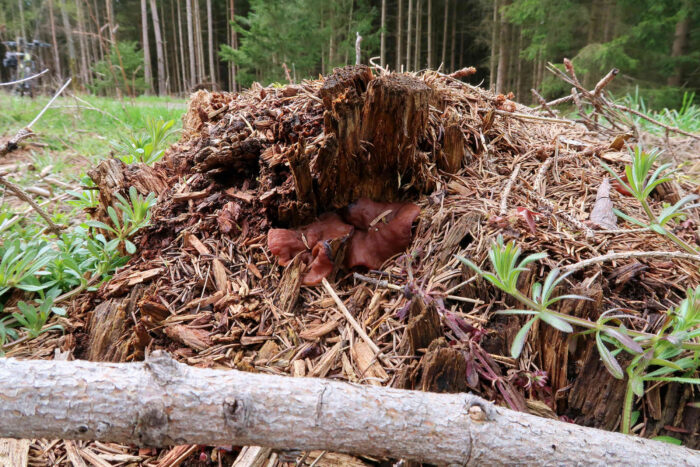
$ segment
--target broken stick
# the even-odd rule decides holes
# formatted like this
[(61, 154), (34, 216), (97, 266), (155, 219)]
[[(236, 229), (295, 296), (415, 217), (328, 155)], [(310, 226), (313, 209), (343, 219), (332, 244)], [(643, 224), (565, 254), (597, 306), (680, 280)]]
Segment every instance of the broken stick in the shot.
[(579, 465), (625, 465), (634, 464), (687, 466), (700, 464), (700, 452), (665, 443), (576, 425), (497, 407), (473, 394), (442, 394), (345, 383), (314, 378), (300, 378), (226, 370), (196, 368), (177, 362), (159, 350), (140, 363), (109, 363), (81, 361), (21, 361), (10, 358), (0, 360), (0, 379), (4, 402), (0, 405), (0, 437), (96, 440), (150, 446), (187, 444), (224, 445), (258, 445), (277, 449), (322, 450), (415, 460), (440, 465)]

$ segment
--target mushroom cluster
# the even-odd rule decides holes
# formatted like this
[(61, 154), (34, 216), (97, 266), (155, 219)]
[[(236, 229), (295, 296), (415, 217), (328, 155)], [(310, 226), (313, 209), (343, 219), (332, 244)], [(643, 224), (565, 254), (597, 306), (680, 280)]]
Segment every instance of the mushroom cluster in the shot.
[(364, 267), (372, 269), (380, 268), (384, 262), (410, 245), (412, 238), (411, 231), (413, 223), (420, 213), (420, 208), (413, 203), (382, 203), (363, 198), (336, 213), (327, 213), (322, 215), (314, 222), (298, 229), (271, 229), (268, 233), (268, 248), (278, 259), (280, 265), (287, 266), (297, 255), (302, 254), (301, 259), (308, 267), (302, 282), (305, 285), (317, 285), (333, 271), (334, 261), (331, 245), (332, 240), (349, 241), (343, 265), (347, 268)]

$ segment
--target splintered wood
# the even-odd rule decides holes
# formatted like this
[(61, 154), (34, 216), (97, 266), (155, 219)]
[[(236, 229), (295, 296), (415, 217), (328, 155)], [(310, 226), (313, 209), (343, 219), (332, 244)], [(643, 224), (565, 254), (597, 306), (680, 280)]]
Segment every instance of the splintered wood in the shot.
[[(542, 413), (542, 406), (573, 421), (613, 430), (621, 407), (620, 384), (607, 373), (588, 337), (570, 338), (544, 326), (534, 327), (520, 360), (511, 360), (509, 348), (522, 320), (493, 313), (516, 304), (462, 266), (454, 256), (465, 256), (488, 270), (488, 249), (498, 234), (515, 241), (525, 253), (548, 252), (548, 259), (531, 265), (518, 287), (525, 293), (552, 268), (582, 264), (563, 286), (595, 298), (594, 304), (560, 303), (560, 311), (596, 320), (606, 309), (621, 308), (638, 313), (631, 326), (652, 329), (663, 323), (664, 311), (680, 301), (687, 287), (698, 285), (698, 265), (689, 257), (602, 256), (613, 253), (674, 250), (666, 238), (622, 222), (614, 228), (611, 206), (640, 219), (645, 215), (636, 201), (602, 185), (607, 174), (600, 164), (601, 157), (620, 175), (627, 160), (622, 146), (634, 141), (589, 131), (583, 126), (541, 117), (531, 109), (438, 72), (374, 75), (370, 68), (359, 66), (339, 69), (329, 77), (280, 88), (255, 86), (239, 94), (198, 92), (191, 99), (182, 139), (152, 168), (106, 160), (90, 173), (100, 189), (100, 206), (93, 215), (108, 223), (106, 208), (132, 185), (142, 194), (158, 194), (150, 226), (138, 240), (139, 252), (96, 294), (86, 294), (73, 301), (73, 350), (77, 357), (110, 361), (141, 360), (147, 352), (164, 347), (177, 359), (194, 366), (237, 369), (282, 375), (319, 376), (339, 380), (442, 392), (469, 391), (512, 408)], [(319, 243), (333, 263), (327, 287), (303, 286), (309, 265), (300, 255), (282, 267), (267, 247), (270, 228), (294, 229), (311, 223), (324, 213), (341, 211), (362, 196), (378, 202), (414, 202), (420, 209), (410, 246), (376, 269), (356, 268), (358, 276), (344, 266), (345, 239)], [(643, 435), (672, 435), (698, 448), (699, 408), (681, 403)], [(682, 181), (652, 195), (652, 210), (694, 188)], [(683, 388), (670, 383), (639, 409), (656, 420), (665, 394)], [(697, 213), (689, 212), (691, 222), (677, 225), (676, 234), (693, 244)], [(248, 447), (240, 462), (254, 463), (265, 451)], [(303, 463), (331, 461), (336, 455), (307, 454)], [(44, 355), (66, 340), (43, 338)], [(7, 355), (30, 356), (30, 349), (16, 348)]]

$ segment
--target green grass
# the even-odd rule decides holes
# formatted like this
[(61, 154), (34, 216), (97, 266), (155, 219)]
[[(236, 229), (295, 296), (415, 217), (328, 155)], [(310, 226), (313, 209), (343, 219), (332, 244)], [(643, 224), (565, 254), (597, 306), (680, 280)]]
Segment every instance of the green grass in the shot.
[[(681, 105), (678, 109), (671, 109), (665, 108), (661, 110), (654, 110), (649, 107), (637, 88), (634, 94), (629, 94), (619, 101), (621, 104), (626, 106), (660, 122), (666, 125), (691, 133), (700, 133), (700, 105), (696, 104), (695, 93), (685, 92)], [(666, 130), (638, 116), (630, 115), (630, 117), (639, 128), (647, 132), (658, 135), (664, 135)]]
[[(144, 97), (122, 101), (106, 98), (82, 96), (79, 97), (98, 110), (88, 109), (87, 105), (70, 97), (60, 97), (33, 127), (34, 132), (39, 136), (32, 139), (47, 145), (43, 150), (32, 149), (33, 155), (69, 165), (91, 165), (108, 156), (112, 148), (110, 143), (133, 130), (137, 131), (145, 128), (146, 119), (150, 117), (176, 121), (176, 129), (181, 127), (181, 117), (185, 110), (185, 101), (170, 98)], [(0, 93), (0, 126), (3, 136), (11, 136), (19, 129), (29, 123), (47, 102), (49, 98), (44, 96), (33, 99), (22, 98)], [(73, 170), (72, 175), (77, 176), (81, 175)]]
[[(165, 141), (168, 145), (178, 139), (182, 116), (186, 109), (186, 100), (168, 97), (164, 98), (151, 96), (120, 101), (115, 99), (84, 95), (78, 97), (84, 102), (72, 97), (59, 97), (32, 128), (36, 135), (28, 140), (29, 144), (20, 149), (0, 158), (0, 166), (15, 165), (22, 168), (8, 175), (11, 180), (23, 187), (38, 186), (50, 189), (53, 197), (69, 189), (65, 186), (49, 182), (41, 176), (55, 179), (69, 185), (75, 190), (80, 191), (81, 180), (87, 172), (105, 158), (115, 154), (113, 143), (133, 133), (139, 134), (145, 130), (147, 118), (175, 120), (174, 133)], [(19, 97), (6, 93), (0, 93), (0, 138), (8, 138), (32, 121), (49, 100), (49, 96), (43, 96), (32, 99)], [(0, 228), (3, 237), (12, 232), (19, 233), (21, 237), (36, 235), (43, 226), (42, 220), (30, 212), (22, 222), (9, 229)], [(72, 219), (79, 222), (83, 217), (81, 211), (64, 201), (49, 204), (44, 208), (59, 220)], [(0, 211), (6, 219), (27, 209), (26, 205), (0, 189)], [(38, 203), (46, 201), (45, 197), (32, 195)]]
[[(84, 175), (102, 160), (113, 155), (124, 159), (128, 152), (146, 147), (149, 162), (156, 160), (165, 148), (178, 139), (182, 116), (186, 109), (186, 101), (169, 98), (146, 97), (123, 101), (87, 96), (59, 98), (32, 128), (35, 134), (19, 149), (0, 158), (7, 179), (29, 191), (32, 187), (50, 191), (47, 197), (32, 191), (30, 195), (53, 218), (54, 223), (68, 227), (59, 238), (46, 232), (46, 222), (23, 202), (0, 188), (0, 356), (9, 342), (17, 344), (36, 337), (43, 332), (59, 330), (60, 326), (47, 322), (52, 314), (62, 314), (62, 309), (51, 305), (109, 278), (114, 269), (126, 261), (126, 253), (132, 254), (137, 247), (128, 239), (148, 222), (148, 211), (154, 197), (143, 198), (130, 193), (130, 202), (124, 201), (118, 212), (111, 208), (110, 214), (118, 231), (117, 239), (107, 239), (87, 220), (83, 208), (94, 205), (94, 191), (81, 189), (92, 182)], [(49, 100), (48, 95), (32, 99), (0, 93), (0, 138), (8, 138), (32, 121)], [(156, 143), (149, 145), (157, 129)], [(170, 120), (175, 121), (171, 132), (169, 124)]]

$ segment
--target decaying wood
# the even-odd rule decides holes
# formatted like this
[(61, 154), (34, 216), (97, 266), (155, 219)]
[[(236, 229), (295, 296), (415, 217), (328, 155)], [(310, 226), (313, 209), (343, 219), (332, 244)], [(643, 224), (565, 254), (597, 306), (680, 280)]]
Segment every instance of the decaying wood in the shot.
[(175, 362), (166, 353), (156, 352), (143, 363), (113, 364), (78, 361), (21, 361), (10, 359), (0, 361), (4, 399), (0, 411), (0, 436), (16, 438), (43, 437), (104, 440), (158, 446), (174, 444), (255, 445), (280, 449), (327, 450), (411, 459), (430, 463), (469, 465), (548, 462), (555, 464), (583, 463), (613, 465), (642, 462), (646, 465), (696, 465), (700, 460), (700, 453), (681, 447), (537, 417), (501, 408), (470, 394), (450, 395), (353, 385), (310, 378), (298, 378), (194, 368)]
[[(534, 116), (531, 109), (438, 72), (375, 76), (367, 67), (348, 67), (322, 80), (303, 81), (287, 88), (254, 86), (238, 94), (196, 92), (184, 122), (183, 136), (153, 168), (110, 161), (96, 175), (101, 194), (125, 193), (134, 184), (141, 194), (159, 193), (150, 226), (135, 240), (140, 251), (96, 293), (71, 297), (69, 319), (76, 326), (63, 337), (51, 332), (5, 350), (12, 356), (47, 358), (55, 347), (71, 349), (80, 357), (113, 361), (140, 361), (150, 349), (167, 348), (177, 360), (197, 367), (228, 368), (279, 375), (316, 376), (356, 383), (441, 391), (468, 390), (500, 405), (552, 418), (566, 417), (600, 427), (614, 425), (619, 415), (619, 386), (612, 386), (588, 335), (569, 340), (542, 324), (534, 329), (521, 359), (509, 358), (509, 343), (520, 328), (517, 318), (494, 317), (494, 311), (519, 306), (459, 262), (455, 256), (468, 257), (489, 272), (488, 249), (498, 235), (515, 242), (525, 255), (546, 250), (549, 258), (529, 265), (519, 289), (525, 294), (554, 267), (577, 269), (565, 282), (565, 289), (588, 286), (599, 302), (562, 302), (562, 312), (593, 317), (612, 308), (632, 309), (645, 319), (624, 320), (631, 329), (651, 331), (682, 298), (685, 287), (699, 284), (696, 255), (669, 251), (667, 239), (620, 221), (620, 229), (594, 231), (587, 220), (606, 172), (599, 163), (602, 158), (620, 175), (629, 162), (627, 133), (593, 135), (581, 125)], [(376, 201), (411, 201), (421, 209), (408, 246), (376, 270), (360, 267), (350, 270), (343, 263), (343, 238), (324, 244), (336, 264), (327, 279), (340, 304), (322, 288), (301, 285), (308, 268), (301, 257), (282, 267), (265, 242), (269, 229), (300, 226), (336, 207), (339, 216), (359, 192), (378, 193)], [(634, 404), (642, 413), (642, 436), (671, 435), (691, 447), (698, 447), (697, 426), (684, 386), (647, 387), (648, 395)], [(676, 186), (660, 187), (649, 200), (655, 213), (662, 203), (696, 189), (680, 177)], [(645, 218), (639, 203), (612, 190), (609, 197), (616, 207), (635, 218)], [(296, 459), (302, 464), (338, 459), (328, 450)], [(675, 223), (676, 234), (693, 243), (693, 225)], [(426, 314), (406, 312), (417, 297), (428, 305)], [(159, 457), (174, 462), (186, 454), (172, 449)], [(77, 459), (94, 451), (75, 444)], [(592, 396), (597, 384), (608, 398)], [(102, 196), (101, 211), (115, 202)], [(521, 384), (535, 374), (538, 386)], [(532, 224), (521, 213), (534, 212)], [(278, 455), (273, 452), (265, 463), (274, 463)], [(663, 253), (644, 256), (646, 250)]]
[(26, 466), (28, 463), (30, 440), (26, 439), (0, 439), (0, 465), (9, 467), (12, 466)]
[(326, 110), (324, 118), (326, 131), (330, 137), (321, 150), (315, 165), (319, 170), (319, 194), (321, 205), (327, 208), (341, 208), (362, 197), (378, 200), (395, 200), (398, 194), (395, 173), (405, 174), (420, 167), (416, 160), (417, 142), (427, 129), (428, 106), (431, 89), (420, 80), (408, 75), (384, 75), (369, 81), (366, 66), (340, 68), (328, 79), (321, 92)]
[(157, 196), (169, 187), (166, 177), (161, 171), (143, 164), (126, 165), (120, 160), (112, 158), (103, 160), (97, 167), (89, 171), (88, 174), (98, 187), (100, 204), (95, 214), (97, 218), (108, 223), (112, 223), (107, 213), (107, 208), (116, 205), (117, 201), (116, 194), (120, 194), (128, 199), (128, 191), (131, 186), (135, 187), (138, 193), (144, 196), (154, 192)]

